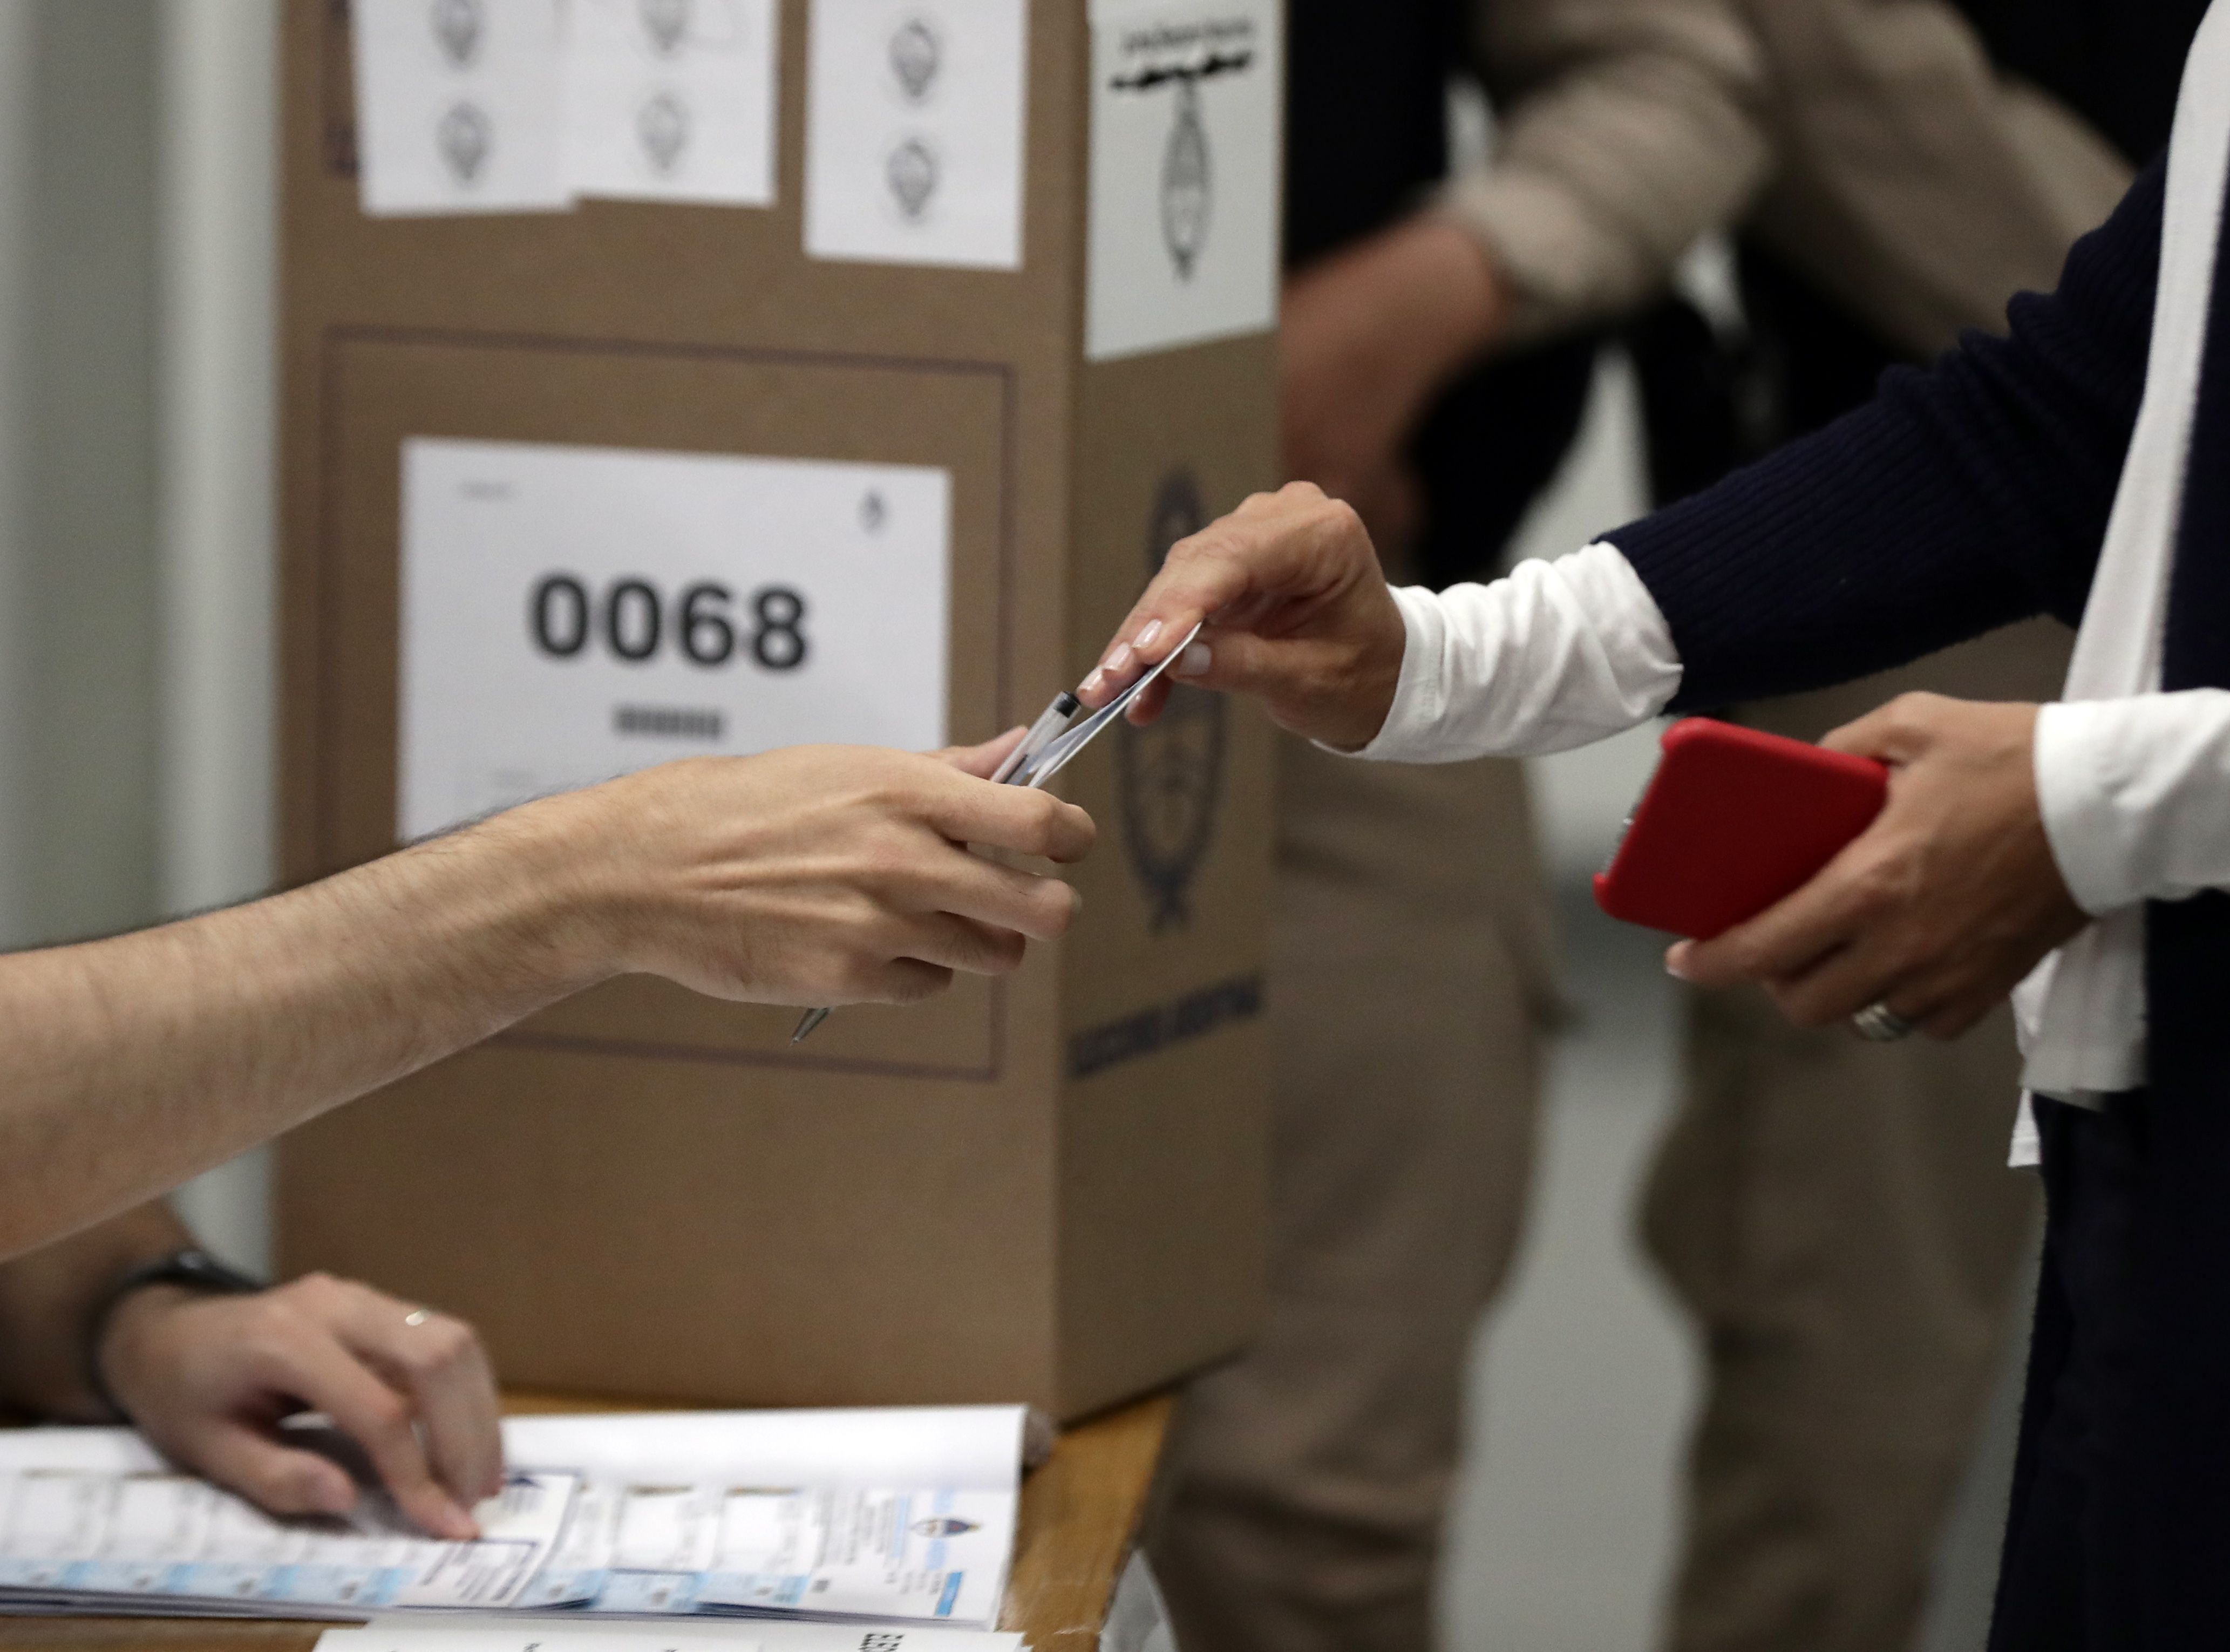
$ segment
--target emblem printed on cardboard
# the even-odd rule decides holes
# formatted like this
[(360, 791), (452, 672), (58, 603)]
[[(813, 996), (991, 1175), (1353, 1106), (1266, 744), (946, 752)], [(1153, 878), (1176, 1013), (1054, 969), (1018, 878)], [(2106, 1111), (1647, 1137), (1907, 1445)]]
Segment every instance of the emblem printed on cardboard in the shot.
[(452, 106), (437, 125), (435, 141), (443, 160), (460, 183), (468, 185), (478, 179), (493, 142), (492, 126), (484, 112), (470, 101), (462, 101)]
[(1282, 74), (1281, 11), (1275, 0), (1100, 0), (1093, 7), (1086, 354), (1099, 360), (1269, 328), (1275, 321)]
[[(1143, 729), (1125, 721), (1118, 731), (1118, 773), (1125, 845), (1131, 868), (1149, 897), (1149, 926), (1156, 933), (1187, 922), (1189, 888), (1212, 841), (1222, 781), (1227, 710), (1222, 695), (1181, 685), (1174, 688), (1160, 718)], [(1208, 520), (1197, 483), (1189, 470), (1179, 468), (1164, 478), (1154, 500), (1147, 539), (1146, 571), (1149, 580), (1177, 541), (1198, 531)]]
[(812, 0), (809, 22), (804, 245), (814, 257), (1009, 269), (1021, 268), (1028, 0)]

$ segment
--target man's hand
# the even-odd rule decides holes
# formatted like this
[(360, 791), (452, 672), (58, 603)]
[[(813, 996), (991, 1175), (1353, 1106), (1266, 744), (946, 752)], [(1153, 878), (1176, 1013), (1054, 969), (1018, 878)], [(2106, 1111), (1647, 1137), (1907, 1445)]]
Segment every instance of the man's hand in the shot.
[(2036, 706), (1967, 702), (1913, 693), (1827, 736), (1822, 745), (1890, 764), (1889, 801), (1872, 825), (1802, 888), (1755, 919), (1706, 942), (1679, 942), (1667, 955), (1668, 970), (1705, 987), (1760, 981), (1791, 1019), (1808, 1027), (1831, 1024), (1878, 1002), (1937, 1037), (1956, 1037), (1987, 1013), (2045, 956), (2090, 921), (2067, 893), (2041, 822), (2032, 771)]
[(947, 987), (956, 971), (1000, 975), (1020, 965), (1028, 939), (1052, 939), (1066, 931), (1078, 904), (1068, 885), (970, 853), (969, 846), (1071, 862), (1089, 851), (1095, 830), (1085, 812), (1042, 791), (989, 784), (979, 778), (1015, 736), (983, 746), (931, 758), (867, 747), (797, 747), (746, 758), (686, 759), (525, 807), (521, 822), (558, 835), (560, 862), (591, 885), (584, 907), (594, 914), (586, 952), (725, 998), (786, 1005), (918, 1001)]
[(1166, 700), (1166, 677), (1260, 697), (1281, 727), (1350, 750), (1367, 745), (1385, 720), (1399, 677), (1407, 635), (1370, 538), (1354, 510), (1308, 483), (1296, 481), (1273, 494), (1254, 494), (1231, 514), (1177, 544), (1118, 630), (1116, 642), (1079, 691), (1086, 707), (1100, 707), (1205, 620), (1201, 638), (1133, 703), (1128, 715), (1138, 723), (1151, 722)]
[(322, 1411), (363, 1449), (403, 1513), (430, 1534), (459, 1539), (478, 1534), (470, 1507), (501, 1490), (503, 1467), (496, 1395), (488, 1362), (474, 1332), (458, 1320), (403, 1303), (362, 1285), (315, 1274), (253, 1295), (212, 1296), (171, 1286), (150, 1286), (127, 1295), (109, 1318), (97, 1356), (107, 1388), (132, 1421), (171, 1459), (280, 1513), (345, 1513), (358, 1494), (347, 1472), (327, 1457), (286, 1442), (280, 1421), (301, 1411)]
[(1418, 508), (1415, 483), (1401, 450), (1440, 389), (1492, 339), (1508, 307), (1486, 255), (1474, 238), (1445, 219), (1421, 214), (1312, 263), (1285, 284), (1279, 322), (1280, 419), (1286, 473), (1352, 505), (1382, 543), (1403, 539), (1415, 529)]

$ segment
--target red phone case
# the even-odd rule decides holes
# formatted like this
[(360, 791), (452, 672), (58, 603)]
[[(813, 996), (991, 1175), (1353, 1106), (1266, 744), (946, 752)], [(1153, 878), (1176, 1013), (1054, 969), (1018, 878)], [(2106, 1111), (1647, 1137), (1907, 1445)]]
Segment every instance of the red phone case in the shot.
[(1802, 886), (1873, 820), (1885, 801), (1887, 770), (1879, 763), (1723, 722), (1693, 717), (1676, 722), (1661, 738), (1661, 759), (1605, 871), (1594, 879), (1597, 904), (1614, 918), (1696, 939), (1708, 939), (1757, 914)]

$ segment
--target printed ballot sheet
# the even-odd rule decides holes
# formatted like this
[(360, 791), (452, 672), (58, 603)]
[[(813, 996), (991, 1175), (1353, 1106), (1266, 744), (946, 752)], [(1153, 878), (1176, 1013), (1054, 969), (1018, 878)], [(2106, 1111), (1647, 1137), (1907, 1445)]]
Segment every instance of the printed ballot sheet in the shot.
[(566, 180), (578, 195), (751, 206), (767, 206), (774, 202), (777, 70), (776, 0), (570, 0), (566, 22), (564, 116)]
[(381, 216), (564, 210), (571, 201), (564, 166), (564, 99), (559, 0), (352, 0), (361, 205), (368, 215)]
[(278, 1520), (203, 1481), (168, 1469), (135, 1434), (121, 1429), (31, 1429), (0, 1436), (0, 1610), (358, 1617), (373, 1610), (492, 1612), (559, 1609), (574, 1623), (696, 1614), (987, 1627), (997, 1617), (1015, 1536), (1025, 1413), (1017, 1406), (835, 1411), (686, 1413), (515, 1419), (505, 1425), (509, 1476), (504, 1493), (477, 1508), (482, 1538), (457, 1543), (420, 1537), (377, 1494), (350, 1520)]
[(1015, 269), (1021, 266), (1025, 132), (1023, 89), (1027, 60), (1027, 0), (812, 0), (809, 28), (805, 223), (805, 251), (821, 258)]
[(415, 438), (403, 444), (398, 829), (409, 839), (545, 793), (599, 781), (673, 758), (825, 741), (928, 750), (945, 744), (951, 476), (935, 468)]
[(653, 1626), (604, 1623), (586, 1624), (547, 1615), (519, 1615), (499, 1624), (394, 1616), (377, 1617), (363, 1626), (327, 1629), (318, 1642), (318, 1652), (1020, 1652), (1024, 1642), (1019, 1634), (929, 1627), (875, 1628), (791, 1623), (723, 1623), (669, 1619)]
[(1092, 72), (1086, 352), (1102, 360), (1271, 328), (1276, 320), (1283, 83), (1281, 8), (1276, 0), (1091, 0)]

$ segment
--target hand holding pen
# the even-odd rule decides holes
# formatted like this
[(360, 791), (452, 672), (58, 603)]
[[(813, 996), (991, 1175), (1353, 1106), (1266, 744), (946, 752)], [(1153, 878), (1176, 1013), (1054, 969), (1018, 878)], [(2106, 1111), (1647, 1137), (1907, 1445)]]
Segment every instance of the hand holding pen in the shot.
[[(1177, 659), (1201, 629), (1198, 623), (1156, 665), (1099, 708), (1077, 719), (1083, 704), (1077, 692), (1063, 691), (1056, 695), (990, 776), (994, 783), (1041, 790), (1108, 726)], [(802, 1042), (828, 1017), (832, 1006), (806, 1010), (793, 1031), (792, 1043)], [(1096, 670), (1086, 682), (1096, 683), (1103, 674)]]

